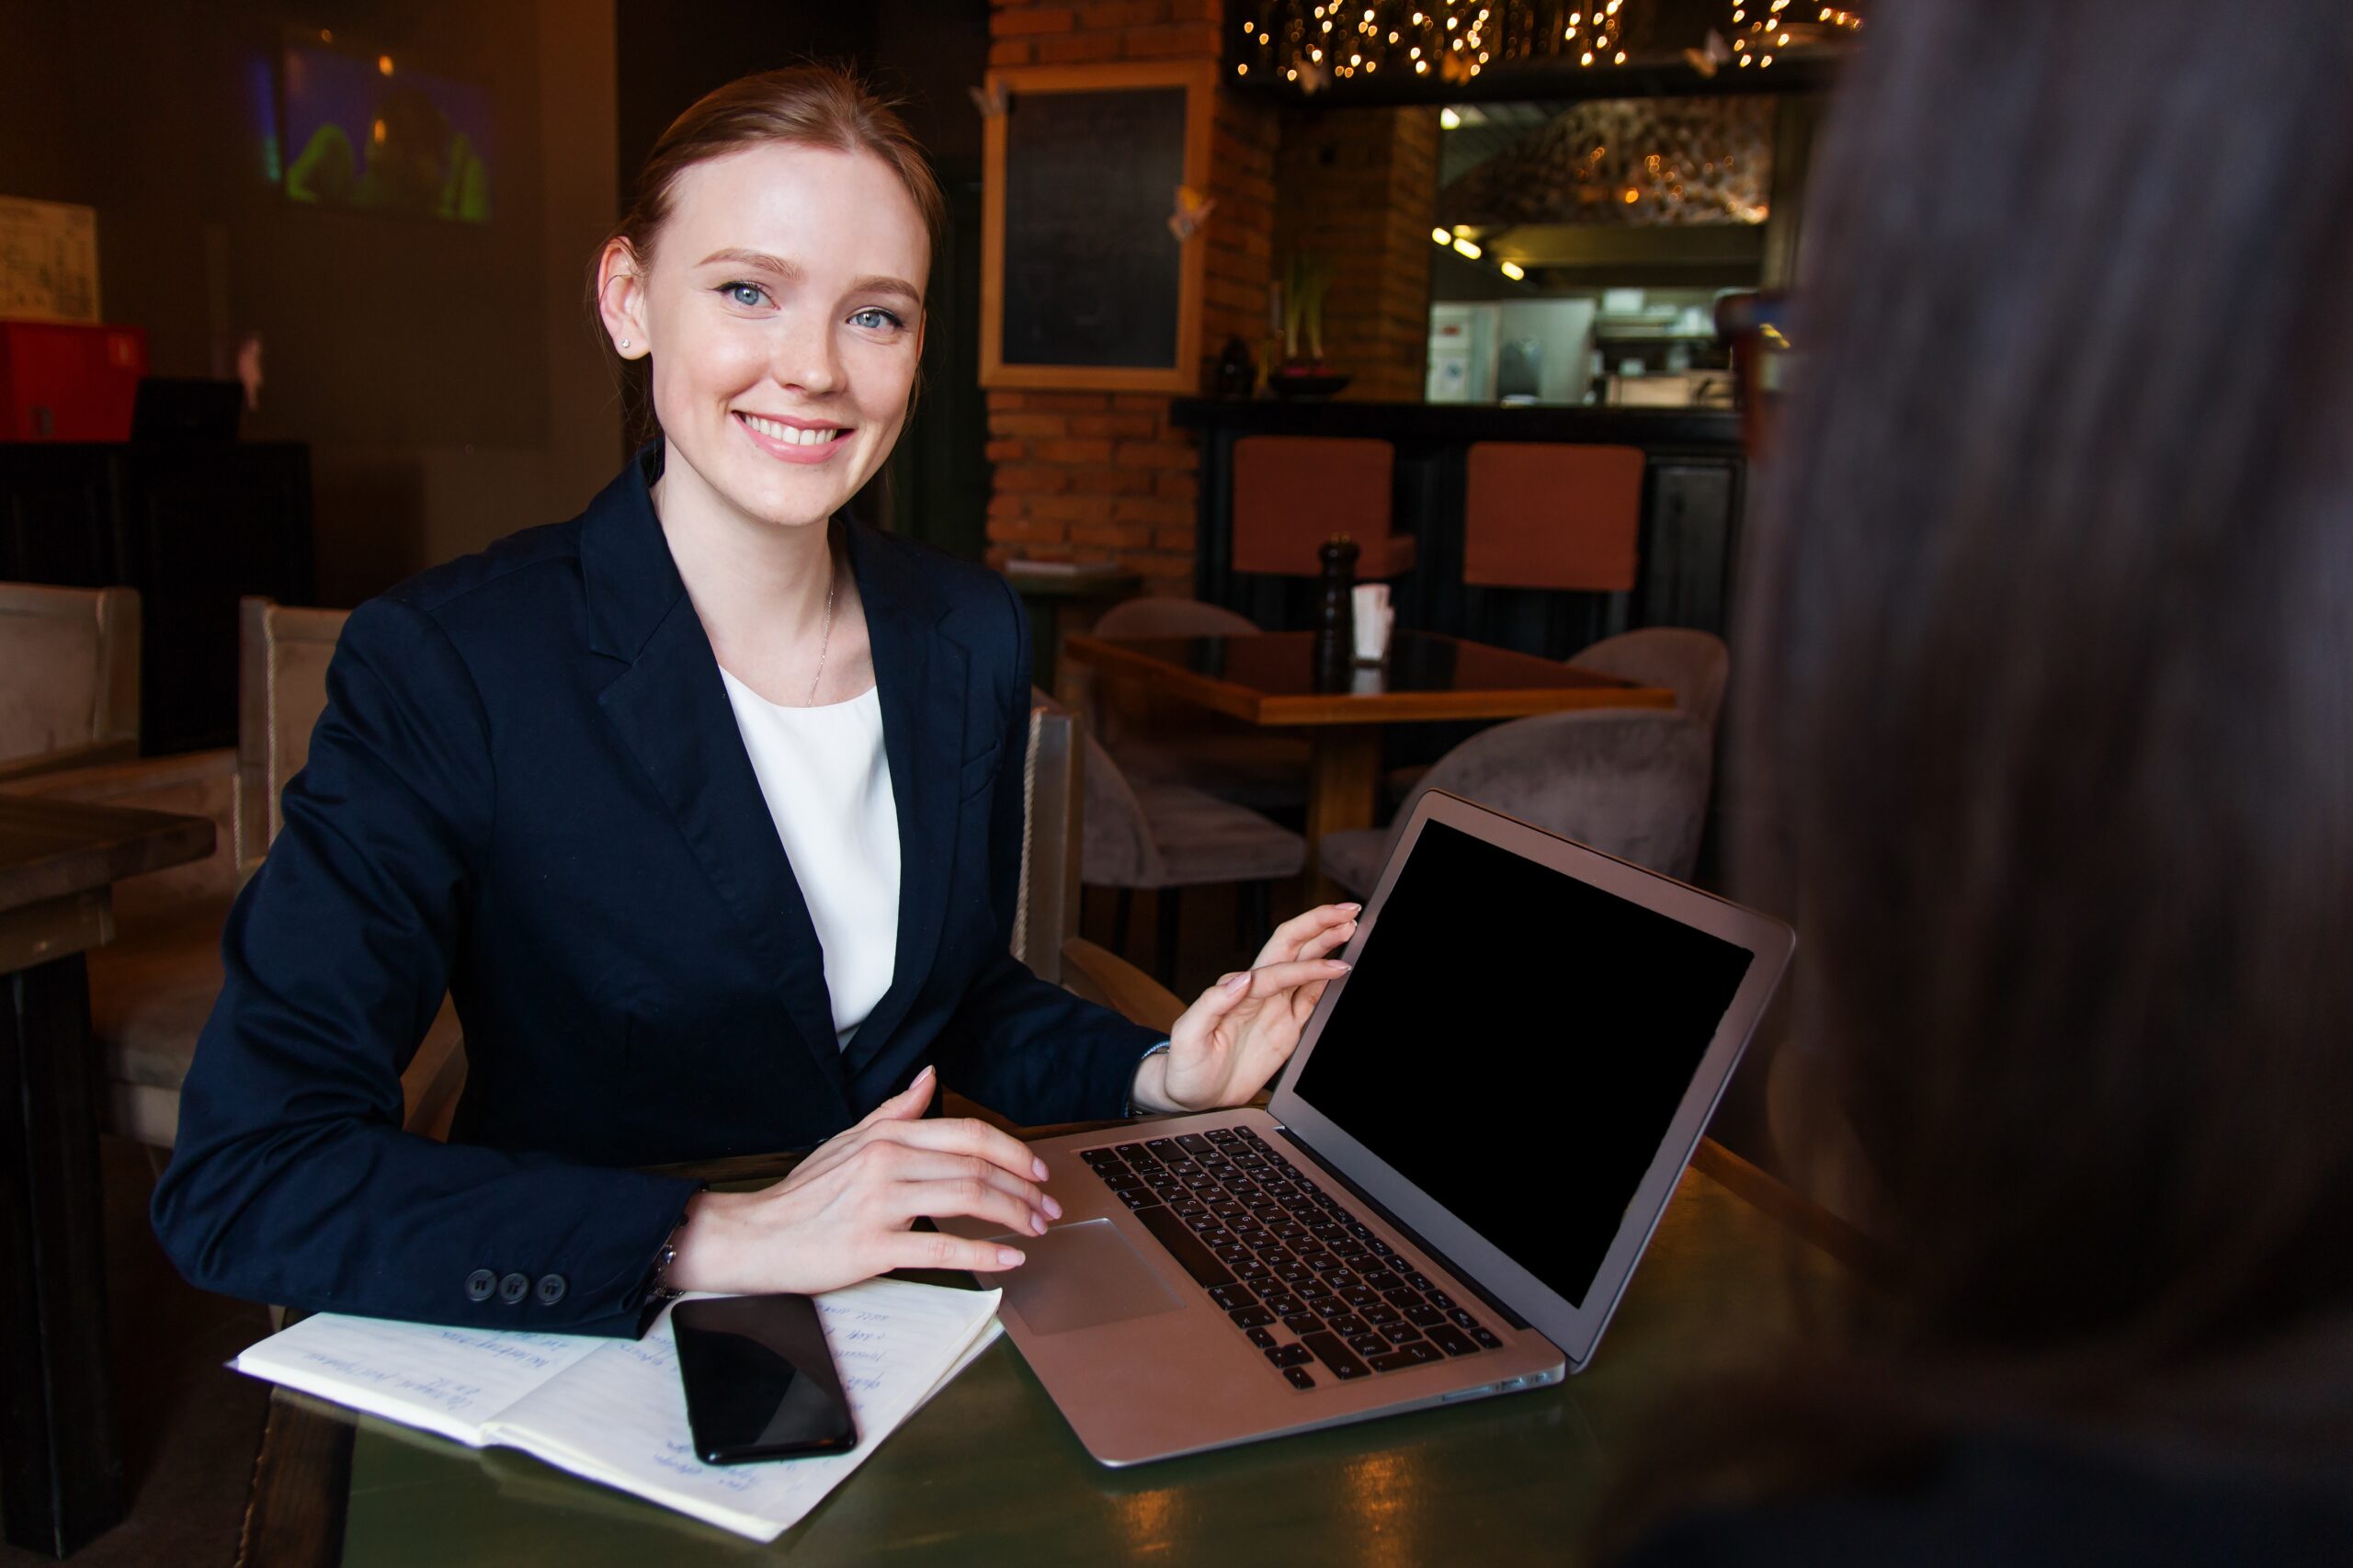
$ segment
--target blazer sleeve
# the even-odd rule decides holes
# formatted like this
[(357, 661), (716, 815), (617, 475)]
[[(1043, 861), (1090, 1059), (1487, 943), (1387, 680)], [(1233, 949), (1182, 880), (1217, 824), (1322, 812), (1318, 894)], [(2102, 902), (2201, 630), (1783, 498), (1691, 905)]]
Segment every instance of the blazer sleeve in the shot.
[(1007, 603), (1008, 648), (1000, 667), (998, 695), (1006, 733), (989, 819), (988, 884), (996, 938), (993, 958), (972, 980), (939, 1043), (943, 1080), (979, 1102), (1029, 1125), (1116, 1118), (1129, 1114), (1129, 1094), (1138, 1062), (1163, 1037), (1038, 977), (1011, 954), (1023, 833), (1025, 773), (1032, 690), (1029, 633), (1021, 603), (1010, 585), (1000, 583)]
[(379, 598), (352, 614), (328, 671), (328, 703), (313, 735), (308, 764), (282, 792), (283, 828), (234, 905), (223, 935), (224, 983), (182, 1090), (176, 1148), (153, 1196), (153, 1221), (166, 1251), (192, 1283), (222, 1293), (297, 1307), (462, 1325), (623, 1335), (642, 1332), (648, 1272), (695, 1184), (534, 1154), (441, 1143), (404, 1131), (401, 1074), (438, 1011), (464, 932), (495, 810), (495, 769), (486, 719), (469, 671), (437, 623), (406, 603)]

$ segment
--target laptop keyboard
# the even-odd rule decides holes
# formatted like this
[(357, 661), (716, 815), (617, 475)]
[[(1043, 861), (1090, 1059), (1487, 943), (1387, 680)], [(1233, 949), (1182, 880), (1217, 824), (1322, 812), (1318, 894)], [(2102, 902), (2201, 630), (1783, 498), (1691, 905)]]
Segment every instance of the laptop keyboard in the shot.
[(1079, 1154), (1295, 1389), (1313, 1389), (1317, 1371), (1343, 1382), (1501, 1347), (1500, 1338), (1253, 1131), (1244, 1127), (1084, 1149)]

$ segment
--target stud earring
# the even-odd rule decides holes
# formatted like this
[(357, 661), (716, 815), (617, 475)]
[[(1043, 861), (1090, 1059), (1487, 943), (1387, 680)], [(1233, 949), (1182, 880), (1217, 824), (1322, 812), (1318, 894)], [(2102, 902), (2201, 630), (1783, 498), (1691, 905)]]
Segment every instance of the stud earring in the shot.
[(631, 347), (631, 340), (625, 337), (620, 340), (619, 346), (620, 349), (625, 351)]

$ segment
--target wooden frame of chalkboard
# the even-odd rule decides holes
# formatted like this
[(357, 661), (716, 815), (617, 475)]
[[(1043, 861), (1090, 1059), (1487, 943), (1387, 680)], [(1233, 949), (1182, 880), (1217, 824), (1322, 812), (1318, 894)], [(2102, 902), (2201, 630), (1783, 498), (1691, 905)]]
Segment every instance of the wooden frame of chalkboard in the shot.
[(986, 119), (981, 383), (985, 387), (1188, 392), (1199, 391), (1205, 234), (1179, 241), (1166, 221), (1177, 210), (1179, 184), (1206, 194), (1218, 68), (1213, 62), (1173, 62), (1006, 69), (989, 74), (989, 91), (1006, 94), (1006, 109)]

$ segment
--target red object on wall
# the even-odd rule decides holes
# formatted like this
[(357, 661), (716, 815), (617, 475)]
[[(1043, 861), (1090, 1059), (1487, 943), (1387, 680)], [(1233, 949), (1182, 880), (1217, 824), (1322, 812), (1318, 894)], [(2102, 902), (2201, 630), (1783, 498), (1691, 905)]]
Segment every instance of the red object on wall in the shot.
[(143, 327), (25, 321), (0, 321), (0, 439), (39, 441), (124, 441), (131, 436), (137, 385), (149, 365)]

